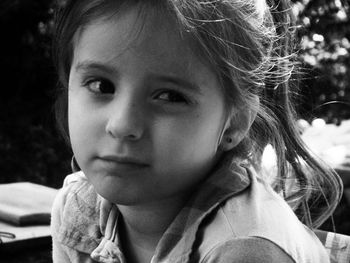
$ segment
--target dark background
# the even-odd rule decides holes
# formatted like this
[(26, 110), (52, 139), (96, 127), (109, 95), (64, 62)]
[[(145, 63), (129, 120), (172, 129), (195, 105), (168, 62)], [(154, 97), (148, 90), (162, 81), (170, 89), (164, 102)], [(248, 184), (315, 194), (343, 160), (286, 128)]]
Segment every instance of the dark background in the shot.
[[(0, 90), (0, 183), (6, 183), (20, 181), (29, 181), (57, 188), (61, 186), (63, 179), (70, 171), (70, 163), (71, 153), (56, 130), (53, 111), (57, 81), (57, 77), (52, 63), (51, 48), (53, 9), (53, 3), (49, 0), (2, 0), (0, 6)], [(301, 117), (311, 122), (316, 117), (322, 118), (328, 123), (340, 124), (342, 119), (350, 119), (350, 0), (295, 0), (293, 9), (297, 15), (299, 24), (298, 35), (301, 42), (298, 58), (303, 66), (300, 83), (300, 95), (298, 109)], [(344, 199), (335, 214), (336, 228), (338, 232), (350, 234), (350, 215)]]

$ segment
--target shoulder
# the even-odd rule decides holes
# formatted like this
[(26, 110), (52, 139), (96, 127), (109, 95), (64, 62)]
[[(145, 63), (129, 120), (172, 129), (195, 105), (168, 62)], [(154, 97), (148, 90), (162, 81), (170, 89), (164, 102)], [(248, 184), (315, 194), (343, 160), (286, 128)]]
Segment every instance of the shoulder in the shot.
[[(328, 262), (328, 257), (325, 249), (313, 232), (303, 225), (298, 219), (293, 211), (283, 199), (272, 190), (270, 186), (260, 179), (253, 171), (251, 174), (251, 184), (249, 188), (237, 195), (232, 196), (223, 203), (207, 217), (199, 230), (198, 235), (201, 238), (198, 247), (198, 255), (204, 255), (217, 256), (224, 255), (230, 257), (242, 256), (242, 259), (249, 260), (244, 262), (255, 262), (254, 259), (260, 259), (256, 262), (262, 262), (261, 258), (271, 263), (275, 257), (281, 262)], [(284, 260), (280, 260), (279, 256), (288, 258)], [(239, 253), (229, 253), (233, 251), (241, 251)], [(235, 262), (242, 262), (235, 258)], [(222, 262), (231, 262), (229, 260)]]
[[(97, 195), (94, 191), (92, 187), (88, 182), (85, 176), (82, 172), (77, 172), (67, 176), (64, 181), (63, 186), (59, 191), (54, 201), (52, 211), (52, 218), (55, 219), (69, 218), (69, 214), (71, 212), (81, 212), (87, 208), (93, 209), (96, 207), (97, 199)], [(64, 215), (68, 216), (68, 217), (64, 217)]]
[[(72, 248), (80, 247), (81, 251), (90, 250), (96, 246), (101, 235), (99, 224), (100, 204), (101, 200), (94, 190), (91, 184), (87, 180), (85, 176), (81, 171), (67, 176), (62, 187), (58, 193), (53, 204), (51, 216), (51, 227), (52, 237), (60, 243)], [(79, 245), (79, 243), (84, 245)]]
[(295, 263), (295, 261), (284, 251), (278, 246), (272, 242), (268, 240), (262, 238), (256, 237), (247, 237), (243, 238), (237, 238), (223, 242), (215, 246), (205, 257), (202, 262), (204, 263), (208, 262), (227, 263), (233, 262), (238, 263), (278, 263), (282, 262), (287, 263)]

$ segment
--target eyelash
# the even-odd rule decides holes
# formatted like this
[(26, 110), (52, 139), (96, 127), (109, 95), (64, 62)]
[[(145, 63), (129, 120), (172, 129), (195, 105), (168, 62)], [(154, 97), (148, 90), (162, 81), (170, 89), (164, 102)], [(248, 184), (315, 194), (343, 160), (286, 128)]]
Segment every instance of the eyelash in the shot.
[[(101, 78), (93, 78), (87, 80), (83, 82), (82, 86), (86, 88), (92, 93), (98, 96), (103, 96), (115, 93), (116, 89), (114, 85), (111, 81)], [(180, 92), (171, 89), (167, 89), (165, 90), (161, 90), (156, 93), (154, 97), (155, 98), (157, 98), (162, 101), (170, 103), (188, 104), (192, 104), (190, 100), (187, 96)], [(90, 86), (95, 83), (100, 83), (97, 87), (98, 91), (92, 87)], [(168, 94), (168, 99), (163, 99), (159, 98), (164, 94)], [(102, 84), (102, 89), (105, 85), (107, 84), (106, 90), (104, 91), (100, 89), (100, 88)], [(173, 96), (173, 97), (172, 101), (170, 98)]]
[[(180, 92), (173, 90), (162, 90), (158, 92), (157, 92), (155, 97), (158, 98), (163, 101), (171, 103), (175, 103), (190, 104), (190, 100), (185, 95)], [(165, 94), (168, 94), (168, 98), (170, 99), (161, 99), (160, 96)], [(173, 96), (172, 100), (171, 97), (171, 96)], [(175, 100), (174, 98), (175, 96)]]
[[(112, 82), (102, 78), (95, 78), (93, 79), (89, 79), (86, 81), (84, 81), (82, 86), (86, 88), (91, 92), (95, 94), (102, 95), (108, 94), (112, 94), (115, 92), (115, 88)], [(100, 83), (100, 84), (97, 88), (101, 90), (99, 91), (95, 90), (90, 86), (95, 83)], [(100, 89), (101, 84), (107, 84), (107, 88), (106, 92)]]

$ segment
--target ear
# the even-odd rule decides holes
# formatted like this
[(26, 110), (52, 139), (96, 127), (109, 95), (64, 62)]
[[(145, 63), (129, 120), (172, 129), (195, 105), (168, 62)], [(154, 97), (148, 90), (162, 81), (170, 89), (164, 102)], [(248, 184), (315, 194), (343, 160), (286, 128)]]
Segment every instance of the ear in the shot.
[(256, 117), (259, 104), (259, 100), (257, 96), (254, 104), (255, 106), (248, 109), (244, 107), (237, 109), (232, 110), (230, 116), (226, 122), (222, 138), (220, 145), (223, 151), (227, 151), (231, 150), (235, 147), (244, 139), (248, 132)]

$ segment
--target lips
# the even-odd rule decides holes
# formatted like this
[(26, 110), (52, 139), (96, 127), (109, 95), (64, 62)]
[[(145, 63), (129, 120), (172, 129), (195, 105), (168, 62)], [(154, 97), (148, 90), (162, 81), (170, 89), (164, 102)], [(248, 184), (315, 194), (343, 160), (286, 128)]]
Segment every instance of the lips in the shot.
[(144, 168), (150, 166), (147, 162), (141, 160), (133, 157), (123, 156), (107, 155), (103, 155), (105, 156), (100, 156), (98, 159), (106, 165), (107, 165), (113, 168), (120, 169), (137, 169)]

